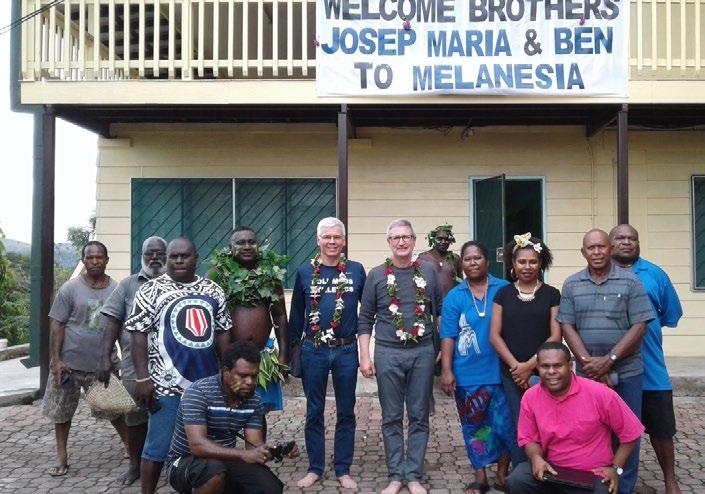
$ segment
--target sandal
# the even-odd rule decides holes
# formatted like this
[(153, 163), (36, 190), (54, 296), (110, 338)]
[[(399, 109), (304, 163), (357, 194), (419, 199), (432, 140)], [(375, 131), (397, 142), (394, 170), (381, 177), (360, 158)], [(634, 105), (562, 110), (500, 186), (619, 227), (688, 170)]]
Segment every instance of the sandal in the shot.
[(60, 466), (55, 466), (49, 469), (48, 474), (53, 477), (59, 477), (64, 476), (68, 473), (69, 467), (69, 465), (58, 465)]
[(498, 491), (507, 493), (508, 491), (508, 489), (505, 482), (501, 484), (495, 481), (492, 486), (493, 489)]
[(465, 485), (464, 490), (467, 494), (468, 491), (473, 491), (481, 493), (479, 494), (484, 494), (489, 491), (490, 487), (489, 484), (482, 484), (478, 482), (474, 481), (476, 482), (472, 482)]

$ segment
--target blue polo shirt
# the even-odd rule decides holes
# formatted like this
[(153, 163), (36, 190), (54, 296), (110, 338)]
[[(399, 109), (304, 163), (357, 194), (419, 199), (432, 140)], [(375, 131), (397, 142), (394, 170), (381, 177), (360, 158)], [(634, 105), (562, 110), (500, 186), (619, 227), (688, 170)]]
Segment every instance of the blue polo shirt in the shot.
[(679, 298), (667, 274), (658, 266), (639, 257), (632, 266), (631, 270), (641, 281), (657, 317), (648, 324), (647, 332), (643, 340), (642, 351), (644, 368), (643, 389), (651, 391), (658, 390), (671, 390), (672, 386), (669, 378), (662, 347), (662, 327), (668, 327), (675, 328), (683, 314)]
[[(501, 384), (499, 358), (489, 341), (490, 331), (490, 324), (493, 301), (497, 292), (503, 287), (508, 285), (508, 281), (488, 275), (489, 282), (486, 297), (482, 300), (476, 299), (473, 304), (473, 296), (465, 280), (449, 292), (443, 302), (440, 335), (441, 339), (453, 339), (455, 343), (453, 362), (453, 371), (458, 386)], [(484, 308), (485, 314), (483, 318), (479, 314)]]

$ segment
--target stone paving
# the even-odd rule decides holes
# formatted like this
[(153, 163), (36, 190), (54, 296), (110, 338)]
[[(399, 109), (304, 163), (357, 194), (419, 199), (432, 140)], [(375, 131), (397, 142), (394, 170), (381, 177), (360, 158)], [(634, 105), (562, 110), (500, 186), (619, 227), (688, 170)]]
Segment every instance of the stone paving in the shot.
[[(18, 494), (55, 493), (139, 493), (138, 486), (122, 488), (113, 481), (126, 467), (121, 445), (112, 427), (106, 422), (98, 422), (89, 416), (85, 403), (81, 405), (71, 432), (69, 450), (71, 467), (67, 476), (59, 478), (48, 477), (45, 470), (54, 463), (53, 427), (40, 415), (38, 403), (0, 408), (0, 492)], [(470, 479), (470, 470), (458, 424), (454, 403), (446, 397), (437, 396), (437, 414), (432, 418), (431, 437), (428, 448), (425, 484), (432, 494), (462, 493), (462, 485)], [(677, 471), (684, 494), (705, 492), (705, 449), (701, 448), (705, 440), (705, 397), (676, 397), (675, 401), (677, 418), (680, 431), (677, 437)], [(386, 472), (380, 427), (381, 415), (376, 397), (365, 396), (358, 398), (357, 410), (358, 424), (356, 440), (356, 453), (352, 473), (360, 485), (359, 492), (379, 492), (386, 484)], [(295, 438), (303, 451), (303, 429), (305, 402), (304, 398), (287, 398), (285, 402), (286, 411), (269, 414), (271, 441)], [(647, 438), (642, 444), (641, 476), (637, 493), (662, 493), (661, 474)], [(299, 492), (295, 484), (308, 468), (304, 450), (301, 457), (272, 467), (285, 483), (287, 492)], [(330, 474), (308, 491), (329, 493), (350, 492), (338, 489), (336, 479)], [(326, 415), (328, 427), (326, 449), (331, 450), (334, 402), (329, 400)], [(158, 493), (173, 493), (170, 489), (162, 484)]]

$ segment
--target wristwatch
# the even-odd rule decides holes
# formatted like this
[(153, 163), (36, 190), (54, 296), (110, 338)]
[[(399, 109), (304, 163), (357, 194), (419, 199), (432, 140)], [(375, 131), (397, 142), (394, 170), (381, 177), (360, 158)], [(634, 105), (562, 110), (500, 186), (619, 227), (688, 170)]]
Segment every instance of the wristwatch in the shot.
[(610, 352), (608, 356), (611, 362), (614, 363), (618, 360), (618, 356), (615, 353), (611, 352)]
[(621, 477), (624, 471), (623, 468), (615, 464), (613, 464), (612, 467), (615, 471), (617, 473), (618, 477)]

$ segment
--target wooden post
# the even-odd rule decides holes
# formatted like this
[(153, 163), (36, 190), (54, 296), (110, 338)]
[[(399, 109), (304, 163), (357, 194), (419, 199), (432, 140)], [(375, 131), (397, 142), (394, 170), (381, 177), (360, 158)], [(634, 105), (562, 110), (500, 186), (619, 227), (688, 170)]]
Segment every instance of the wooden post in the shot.
[(617, 224), (624, 224), (629, 222), (629, 195), (628, 172), (628, 105), (624, 103), (618, 113), (617, 121), (618, 132), (617, 155)]
[(55, 184), (55, 110), (50, 106), (46, 106), (43, 112), (35, 112), (34, 125), (34, 170), (31, 259), (31, 271), (30, 357), (22, 362), (28, 367), (40, 364), (40, 392), (43, 396), (49, 371), (49, 312), (53, 294), (54, 276), (54, 226)]
[(348, 144), (349, 122), (347, 105), (343, 104), (338, 115), (338, 139), (337, 143), (338, 151), (337, 192), (336, 197), (338, 218), (346, 225), (346, 244), (345, 253), (347, 257), (347, 232), (349, 227), (348, 222)]

